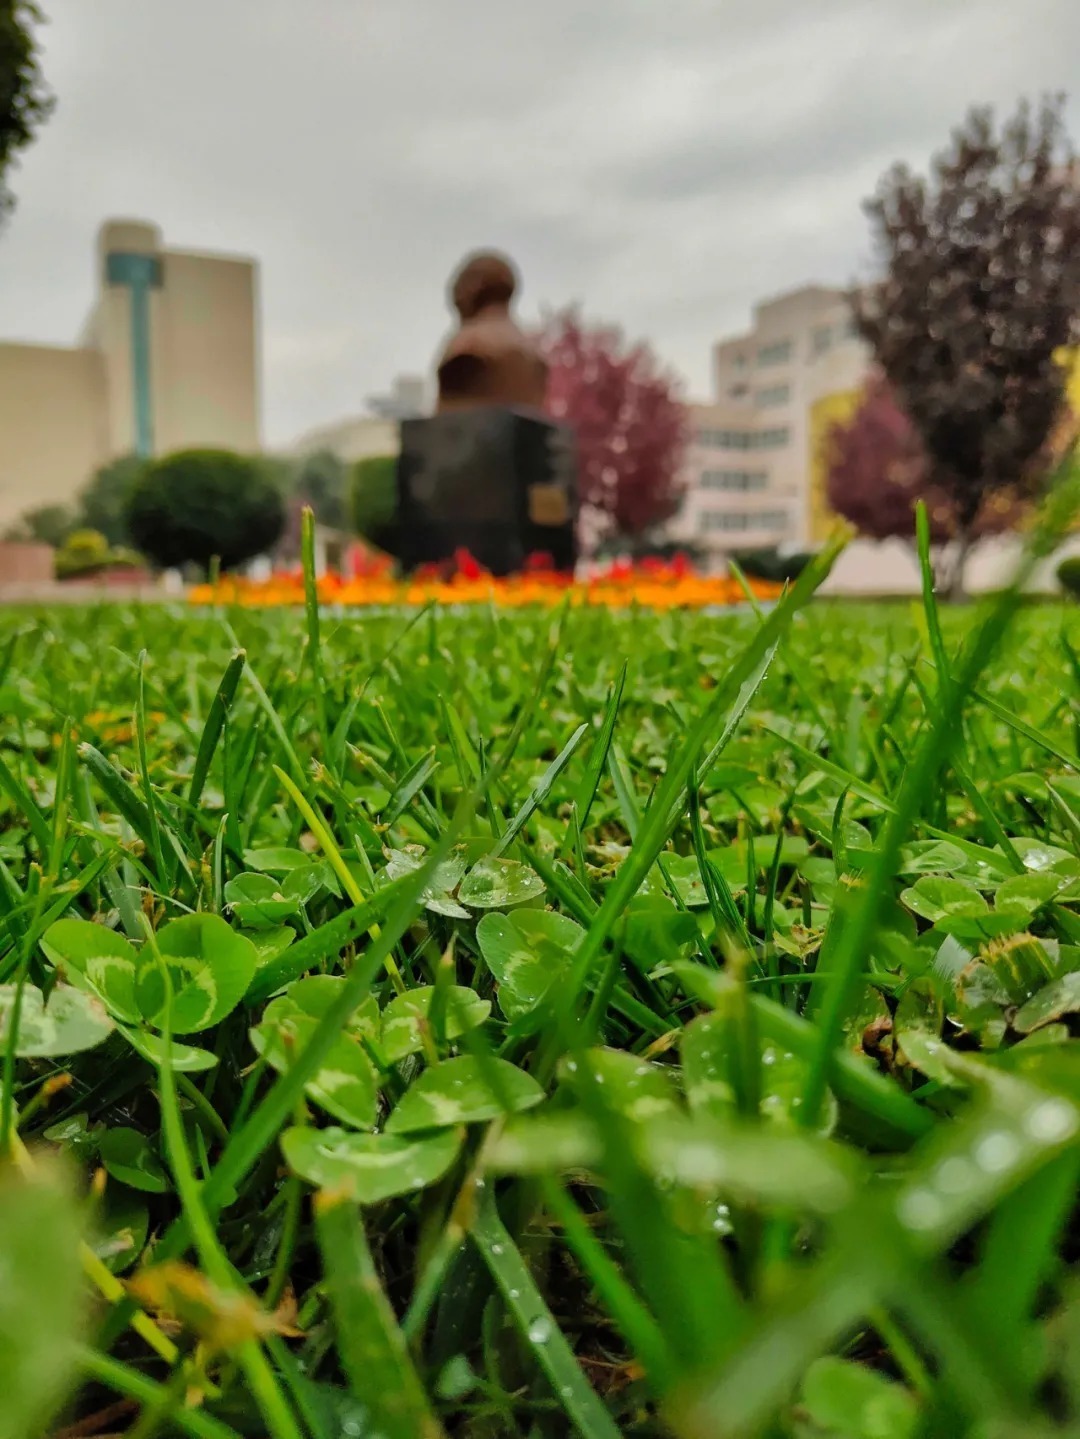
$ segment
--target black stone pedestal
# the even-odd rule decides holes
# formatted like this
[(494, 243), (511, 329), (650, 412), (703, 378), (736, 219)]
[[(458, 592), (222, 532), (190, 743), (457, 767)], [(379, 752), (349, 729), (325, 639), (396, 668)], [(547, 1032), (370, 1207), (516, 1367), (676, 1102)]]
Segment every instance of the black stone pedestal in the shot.
[(462, 547), (495, 576), (520, 571), (529, 555), (543, 552), (551, 555), (558, 570), (572, 570), (575, 562), (576, 448), (573, 431), (535, 414), (499, 407), (486, 407), (403, 421), (397, 475), (397, 526), (399, 555), (406, 568), (448, 560)]

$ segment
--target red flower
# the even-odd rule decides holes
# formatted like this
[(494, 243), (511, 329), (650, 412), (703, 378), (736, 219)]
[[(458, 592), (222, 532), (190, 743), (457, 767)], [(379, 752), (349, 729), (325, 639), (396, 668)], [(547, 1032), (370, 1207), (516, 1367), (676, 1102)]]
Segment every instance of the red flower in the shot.
[(472, 581), (482, 578), (487, 572), (470, 553), (467, 549), (459, 547), (454, 553), (453, 561), (455, 573), (464, 579)]

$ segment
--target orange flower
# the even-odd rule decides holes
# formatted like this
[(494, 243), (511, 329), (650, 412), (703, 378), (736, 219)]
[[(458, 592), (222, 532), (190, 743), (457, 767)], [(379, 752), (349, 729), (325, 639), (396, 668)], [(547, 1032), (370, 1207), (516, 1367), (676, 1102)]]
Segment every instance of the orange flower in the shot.
[[(621, 608), (633, 605), (654, 609), (724, 607), (745, 602), (742, 586), (730, 576), (707, 577), (696, 575), (683, 555), (669, 562), (647, 559), (636, 566), (619, 560), (606, 571), (581, 581), (554, 571), (545, 557), (535, 557), (521, 573), (503, 578), (492, 577), (467, 554), (457, 555), (453, 572), (427, 565), (404, 581), (394, 578), (387, 565), (372, 565), (346, 578), (333, 572), (319, 578), (316, 589), (320, 603), (352, 607), (418, 606), (434, 601), (445, 604), (469, 604), (493, 602), (504, 607), (555, 606), (567, 595), (572, 603)], [(305, 600), (302, 574), (281, 571), (261, 583), (227, 575), (216, 587), (203, 584), (189, 589), (188, 600), (197, 606), (218, 603), (249, 606), (300, 605)], [(748, 586), (756, 599), (766, 602), (780, 596), (781, 586), (751, 579)]]

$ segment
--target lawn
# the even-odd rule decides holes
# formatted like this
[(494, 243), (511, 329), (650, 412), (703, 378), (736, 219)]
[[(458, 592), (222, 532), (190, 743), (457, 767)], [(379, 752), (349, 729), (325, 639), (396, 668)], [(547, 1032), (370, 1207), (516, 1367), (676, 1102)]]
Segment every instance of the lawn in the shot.
[(0, 1435), (384, 1436), (852, 1436), (1075, 1433), (1080, 1420), (1080, 1303), (1074, 1211), (1080, 1162), (1080, 613), (1054, 606), (979, 611), (809, 603), (798, 593), (763, 614), (466, 608), (368, 614), (151, 607), (0, 613), (0, 1034), (5, 1052), (0, 1129), (15, 1158), (0, 1175)]

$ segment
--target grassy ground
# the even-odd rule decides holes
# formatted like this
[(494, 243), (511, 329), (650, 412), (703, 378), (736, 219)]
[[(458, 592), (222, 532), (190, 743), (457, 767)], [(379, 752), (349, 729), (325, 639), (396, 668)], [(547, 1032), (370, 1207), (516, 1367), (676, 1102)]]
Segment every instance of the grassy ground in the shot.
[(1078, 1432), (1080, 1335), (1073, 1214), (1080, 1153), (1080, 788), (1080, 617), (1059, 608), (1021, 610), (1001, 645), (999, 619), (906, 607), (798, 606), (799, 595), (765, 615), (435, 612), (349, 619), (293, 612), (80, 611), (0, 614), (0, 1036), (6, 1037), (0, 1134), (14, 1154), (0, 1197), (0, 1352), (6, 1372), (0, 1435), (99, 1433), (291, 1436), (774, 1434), (892, 1436)]

